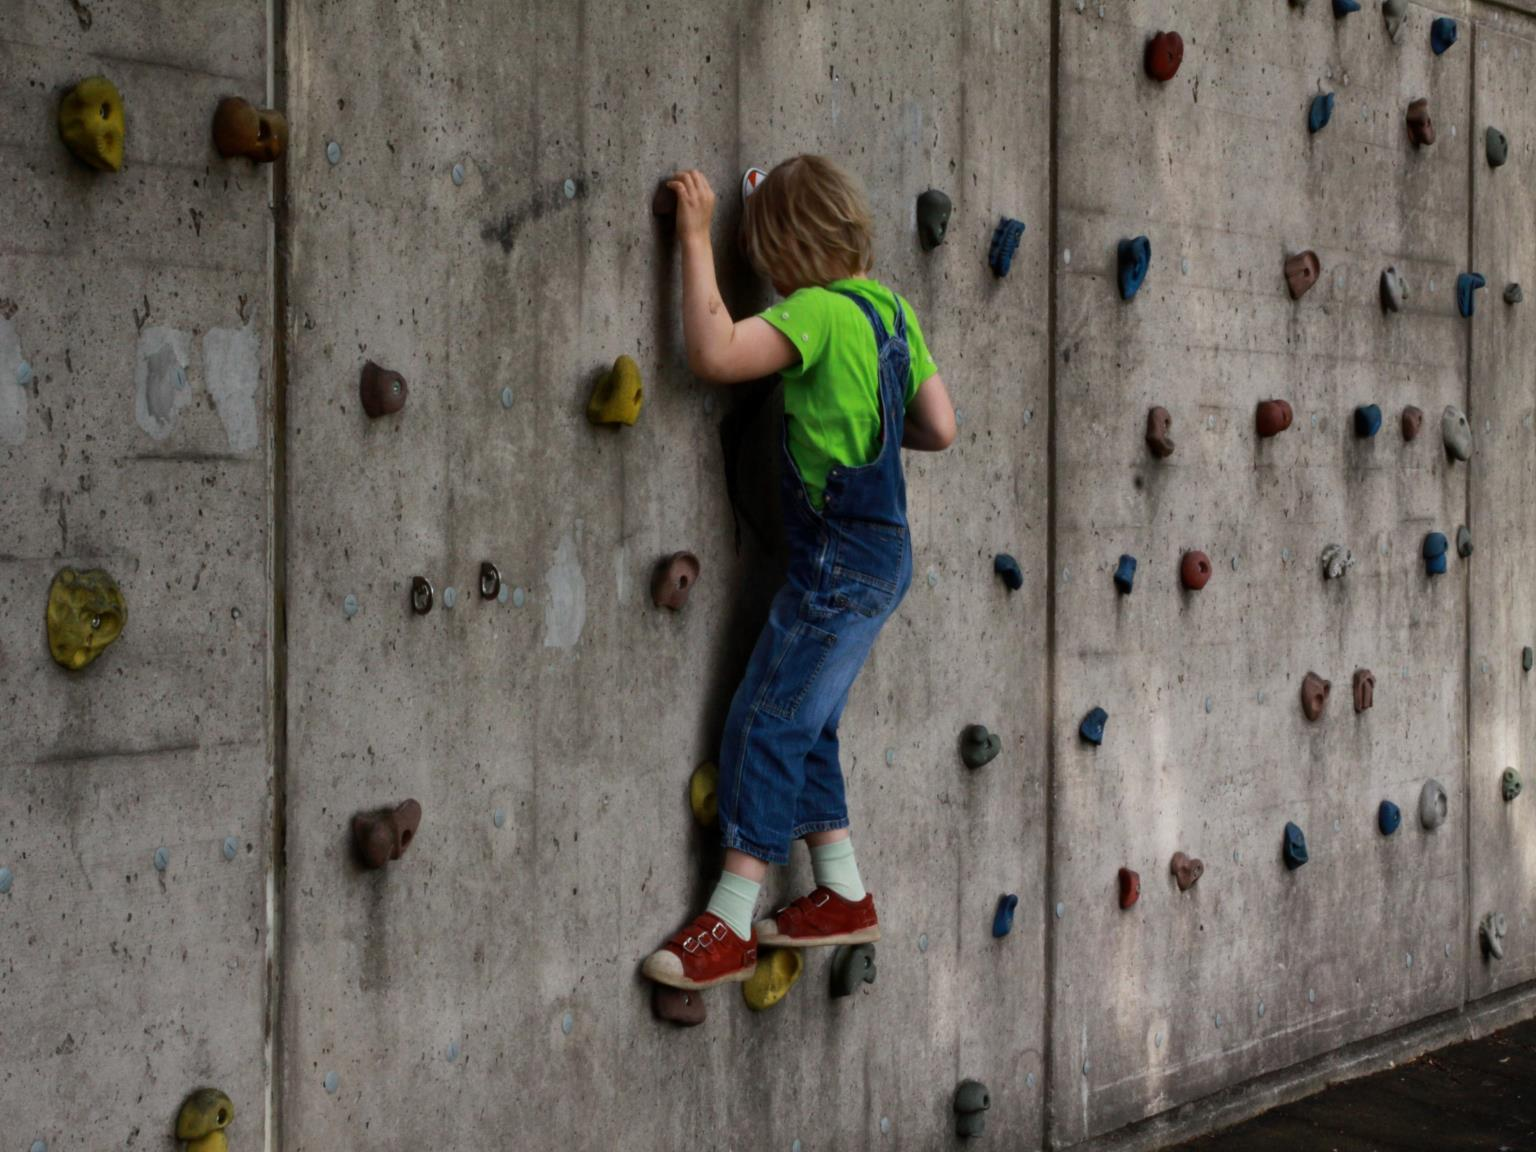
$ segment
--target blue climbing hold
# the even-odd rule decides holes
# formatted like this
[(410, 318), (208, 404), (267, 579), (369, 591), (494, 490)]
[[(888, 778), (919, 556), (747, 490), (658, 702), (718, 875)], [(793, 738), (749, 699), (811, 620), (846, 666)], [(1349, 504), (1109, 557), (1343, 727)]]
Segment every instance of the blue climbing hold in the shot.
[(1123, 300), (1130, 301), (1134, 298), (1145, 280), (1150, 264), (1151, 255), (1150, 240), (1145, 236), (1139, 236), (1133, 239), (1123, 239), (1118, 242), (1117, 254), (1119, 291)]
[(1471, 318), (1474, 313), (1474, 292), (1486, 286), (1486, 280), (1481, 274), (1473, 273), (1463, 273), (1458, 276), (1457, 283), (1457, 301), (1460, 314), (1463, 318)]
[(1455, 20), (1448, 17), (1441, 17), (1434, 20), (1431, 27), (1431, 46), (1435, 55), (1441, 55), (1457, 42), (1458, 28)]
[(1361, 7), (1359, 0), (1333, 0), (1333, 10), (1336, 18), (1341, 18), (1359, 11)]
[(1317, 94), (1311, 103), (1308, 115), (1308, 127), (1310, 133), (1315, 134), (1327, 125), (1331, 119), (1335, 104), (1335, 94), (1331, 92)]
[(1308, 862), (1308, 852), (1305, 837), (1301, 828), (1293, 822), (1287, 822), (1284, 832), (1283, 855), (1284, 863), (1289, 870), (1295, 870)]
[(994, 562), (994, 572), (999, 575), (1010, 591), (1017, 591), (1023, 587), (1023, 574), (1020, 566), (1016, 559), (1009, 554), (1003, 553), (996, 556)]
[(1378, 815), (1378, 825), (1382, 836), (1390, 836), (1396, 832), (1401, 822), (1401, 812), (1398, 806), (1391, 801), (1383, 800), (1379, 806)]
[(1017, 894), (1005, 894), (1000, 896), (995, 914), (992, 932), (994, 938), (1001, 938), (1007, 936), (1011, 931), (1018, 900)]
[(1025, 229), (1024, 223), (1016, 219), (1002, 217), (994, 232), (989, 251), (989, 265), (996, 276), (1000, 278), (1007, 276), (1021, 237)]
[(1089, 712), (1080, 724), (1080, 735), (1084, 741), (1096, 746), (1101, 745), (1104, 737), (1108, 714), (1102, 707), (1095, 707)]
[(1354, 414), (1354, 427), (1356, 436), (1360, 438), (1372, 438), (1378, 433), (1382, 425), (1382, 412), (1377, 404), (1369, 404), (1356, 407)]
[(1425, 560), (1427, 574), (1432, 575), (1444, 574), (1447, 570), (1447, 560), (1448, 542), (1444, 533), (1432, 532), (1426, 535), (1423, 545), (1423, 556)]
[(1135, 557), (1124, 553), (1120, 558), (1113, 577), (1115, 585), (1119, 592), (1123, 594), (1130, 594), (1133, 590), (1134, 580), (1137, 567), (1137, 561)]

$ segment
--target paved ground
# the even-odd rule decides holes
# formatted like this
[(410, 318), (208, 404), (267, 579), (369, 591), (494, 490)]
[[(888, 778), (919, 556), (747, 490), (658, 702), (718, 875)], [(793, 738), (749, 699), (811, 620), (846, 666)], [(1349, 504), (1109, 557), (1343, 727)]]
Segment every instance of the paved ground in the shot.
[(1444, 1049), (1383, 1073), (1342, 1084), (1287, 1107), (1278, 1108), (1246, 1124), (1177, 1148), (1177, 1152), (1436, 1152), (1536, 1152), (1536, 1020), (1478, 1040)]

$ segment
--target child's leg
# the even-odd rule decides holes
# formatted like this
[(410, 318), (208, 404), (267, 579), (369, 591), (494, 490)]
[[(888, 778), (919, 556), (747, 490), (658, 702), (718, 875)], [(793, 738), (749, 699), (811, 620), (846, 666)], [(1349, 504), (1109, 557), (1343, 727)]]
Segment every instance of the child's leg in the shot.
[(737, 936), (744, 940), (750, 938), (756, 902), (768, 868), (766, 863), (739, 851), (727, 851), (721, 875), (706, 907), (706, 911), (717, 916), (726, 923)]
[(817, 886), (827, 888), (848, 901), (862, 901), (866, 894), (856, 863), (849, 833), (844, 780), (841, 772), (837, 728), (847, 700), (846, 691), (824, 725), (821, 735), (806, 760), (805, 783), (797, 803), (795, 837), (804, 839), (810, 851), (814, 879)]

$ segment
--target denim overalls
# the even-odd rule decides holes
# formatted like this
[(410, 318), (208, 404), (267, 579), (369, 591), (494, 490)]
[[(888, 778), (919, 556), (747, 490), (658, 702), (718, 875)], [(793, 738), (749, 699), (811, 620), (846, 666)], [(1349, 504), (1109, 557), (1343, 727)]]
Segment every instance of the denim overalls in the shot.
[(912, 561), (906, 514), (906, 490), (900, 455), (910, 364), (904, 312), (898, 299), (892, 335), (871, 303), (856, 294), (838, 291), (863, 311), (873, 330), (878, 355), (882, 442), (876, 459), (860, 467), (835, 466), (829, 474), (821, 512), (813, 508), (784, 436), (781, 498), (788, 551), (788, 582), (778, 593), (731, 706), (722, 739), (717, 797), (723, 845), (771, 863), (787, 864), (790, 842), (810, 833), (848, 827), (844, 782), (839, 762), (837, 729), (850, 689), (880, 630), (911, 585)]

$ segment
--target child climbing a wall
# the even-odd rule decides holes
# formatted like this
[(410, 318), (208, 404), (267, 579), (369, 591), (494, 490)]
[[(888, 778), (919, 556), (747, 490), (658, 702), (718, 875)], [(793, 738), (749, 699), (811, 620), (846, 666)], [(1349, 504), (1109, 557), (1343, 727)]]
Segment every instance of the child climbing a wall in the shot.
[[(873, 265), (872, 220), (862, 190), (846, 172), (825, 158), (803, 154), (744, 181), (743, 241), (751, 262), (784, 299), (755, 317), (733, 322), (718, 290), (710, 234), (715, 196), (701, 172), (684, 171), (667, 184), (676, 196), (683, 283), (683, 326), (690, 367), (701, 379), (725, 385), (781, 374), (785, 392), (781, 497), (789, 567), (730, 708), (720, 749), (717, 807), (725, 855), (723, 871), (705, 910), (644, 961), (643, 973), (659, 983), (691, 990), (751, 977), (759, 946), (805, 947), (872, 942), (881, 936), (875, 909), (855, 863), (838, 748), (838, 726), (852, 684), (911, 582), (912, 560), (901, 450), (942, 451), (956, 435), (953, 407), (909, 305), (869, 275)], [(791, 840), (807, 841), (816, 887), (754, 925), (754, 906), (769, 865), (787, 865)]]

